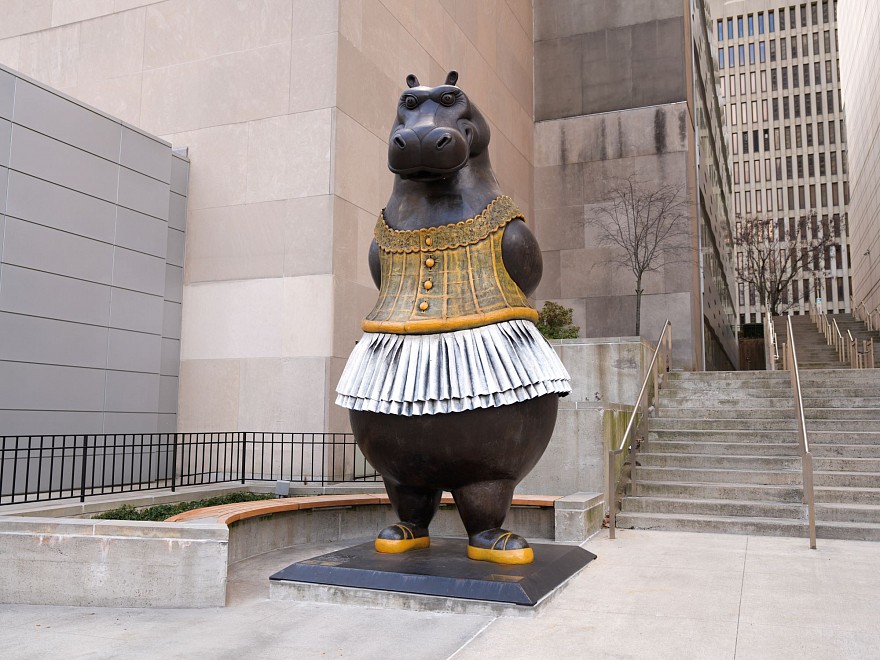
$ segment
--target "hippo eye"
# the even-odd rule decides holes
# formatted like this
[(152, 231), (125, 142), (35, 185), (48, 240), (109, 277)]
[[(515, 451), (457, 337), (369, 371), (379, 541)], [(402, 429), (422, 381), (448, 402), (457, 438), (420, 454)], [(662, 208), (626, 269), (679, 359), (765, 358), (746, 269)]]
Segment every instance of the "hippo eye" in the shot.
[(455, 94), (449, 92), (445, 92), (440, 97), (440, 101), (442, 105), (447, 106), (452, 106), (455, 102), (456, 98)]
[(404, 99), (404, 105), (409, 109), (415, 109), (418, 105), (418, 101), (415, 96), (411, 95), (405, 95), (403, 101)]

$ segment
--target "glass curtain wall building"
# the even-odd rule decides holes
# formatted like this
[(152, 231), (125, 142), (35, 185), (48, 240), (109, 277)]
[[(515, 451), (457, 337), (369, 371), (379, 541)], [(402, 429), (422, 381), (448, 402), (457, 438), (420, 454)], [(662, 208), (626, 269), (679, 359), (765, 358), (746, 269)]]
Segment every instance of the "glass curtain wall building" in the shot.
[[(817, 304), (830, 313), (851, 311), (851, 291), (847, 212), (849, 197), (846, 130), (841, 99), (835, 0), (825, 0), (787, 5), (762, 0), (710, 1), (714, 14), (714, 55), (719, 74), (720, 92), (728, 126), (733, 197), (734, 231), (738, 237), (746, 224), (756, 220), (766, 221), (774, 248), (803, 250), (829, 237), (831, 245), (802, 265), (782, 296), (781, 311), (801, 315)], [(735, 285), (740, 324), (761, 321), (760, 294), (755, 287), (740, 281)], [(740, 248), (735, 259), (738, 272), (749, 267)]]

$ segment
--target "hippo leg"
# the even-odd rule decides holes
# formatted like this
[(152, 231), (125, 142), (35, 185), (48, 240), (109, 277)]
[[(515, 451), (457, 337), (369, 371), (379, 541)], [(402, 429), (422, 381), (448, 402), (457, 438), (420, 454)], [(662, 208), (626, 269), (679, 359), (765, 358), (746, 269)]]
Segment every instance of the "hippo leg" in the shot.
[(385, 486), (393, 507), (400, 519), (398, 523), (388, 526), (380, 532), (375, 542), (375, 547), (378, 552), (389, 553), (401, 553), (411, 550), (429, 547), (430, 543), (428, 527), (439, 507), (442, 491), (416, 488), (399, 484), (385, 477)]
[(497, 480), (470, 484), (452, 491), (455, 501), (469, 537), (468, 556), (472, 559), (504, 564), (526, 564), (533, 562), (533, 551), (522, 537), (501, 528), (509, 510), (516, 482), (509, 480)]

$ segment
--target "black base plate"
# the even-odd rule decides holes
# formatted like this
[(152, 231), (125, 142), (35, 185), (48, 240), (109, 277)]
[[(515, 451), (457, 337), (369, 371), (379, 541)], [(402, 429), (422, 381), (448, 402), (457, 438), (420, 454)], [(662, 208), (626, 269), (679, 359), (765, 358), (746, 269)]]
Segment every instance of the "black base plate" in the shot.
[(385, 554), (376, 552), (372, 541), (293, 564), (271, 576), (269, 580), (309, 583), (498, 602), (533, 606), (594, 559), (596, 555), (577, 546), (546, 544), (533, 544), (535, 562), (525, 565), (504, 565), (468, 559), (466, 553), (467, 539), (432, 538), (430, 548), (399, 554)]

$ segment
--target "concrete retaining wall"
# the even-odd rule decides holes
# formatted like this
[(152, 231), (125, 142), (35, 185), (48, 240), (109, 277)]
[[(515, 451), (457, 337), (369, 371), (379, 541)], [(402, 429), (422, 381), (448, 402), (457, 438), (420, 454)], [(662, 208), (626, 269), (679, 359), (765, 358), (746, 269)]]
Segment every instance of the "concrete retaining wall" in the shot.
[(202, 525), (167, 523), (2, 517), (0, 523), (0, 603), (122, 607), (204, 607), (223, 606), (225, 602), (229, 529), (224, 525)]

